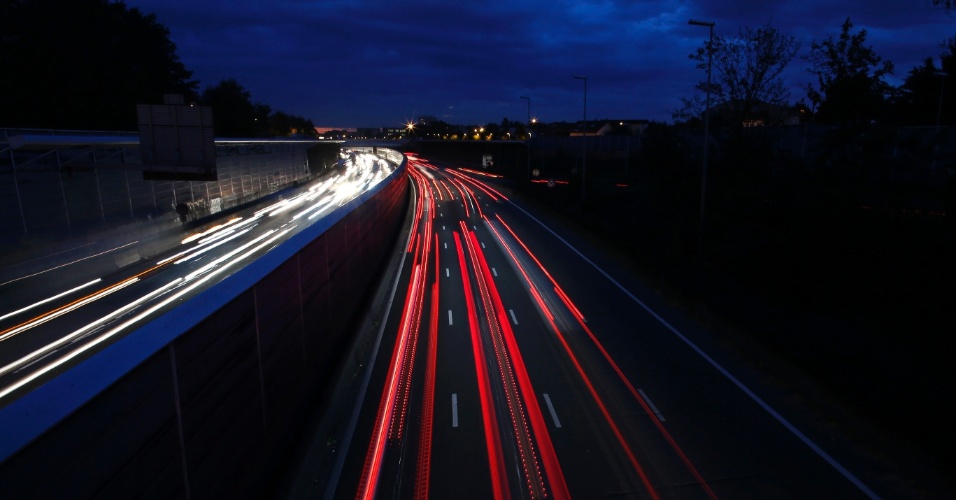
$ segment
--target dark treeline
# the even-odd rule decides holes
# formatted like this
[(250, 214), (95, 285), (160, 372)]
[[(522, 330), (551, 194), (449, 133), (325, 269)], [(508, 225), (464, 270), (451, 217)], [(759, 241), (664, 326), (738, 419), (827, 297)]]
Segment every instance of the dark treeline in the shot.
[(179, 59), (167, 28), (158, 23), (154, 14), (144, 14), (135, 8), (129, 8), (121, 1), (99, 0), (26, 0), (0, 2), (0, 61), (4, 62), (0, 76), (0, 127), (131, 131), (137, 129), (135, 104), (162, 104), (164, 94), (183, 94), (186, 102), (212, 106), (216, 136), (255, 137), (301, 135), (316, 135), (311, 120), (273, 110), (267, 105), (253, 102), (248, 92), (232, 78), (198, 91), (200, 85)]

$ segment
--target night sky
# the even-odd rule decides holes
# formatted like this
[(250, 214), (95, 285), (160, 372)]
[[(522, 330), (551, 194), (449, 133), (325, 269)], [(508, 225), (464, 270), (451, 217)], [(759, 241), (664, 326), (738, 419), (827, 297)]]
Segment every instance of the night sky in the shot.
[(812, 80), (804, 58), (812, 41), (838, 35), (843, 21), (850, 16), (855, 30), (867, 29), (867, 44), (897, 67), (890, 83), (897, 84), (927, 57), (939, 58), (942, 42), (956, 34), (956, 15), (932, 6), (930, 0), (750, 0), (730, 2), (662, 0), (592, 1), (537, 0), (493, 1), (405, 0), (126, 0), (126, 6), (157, 15), (157, 21), (168, 28), (179, 57), (203, 88), (233, 77), (251, 93), (252, 100), (311, 120), (319, 127), (395, 127), (426, 114), (453, 124), (479, 124), (527, 118), (527, 102), (518, 96), (530, 96), (532, 116), (544, 121), (574, 121), (583, 118), (584, 83), (571, 75), (587, 76), (587, 118), (644, 119), (672, 122), (671, 113), (705, 76), (687, 56), (707, 39), (707, 28), (687, 25), (689, 18), (716, 22), (715, 34), (735, 34), (741, 26), (758, 27), (768, 23), (797, 38), (802, 47), (788, 69), (792, 104), (805, 98), (804, 85)]

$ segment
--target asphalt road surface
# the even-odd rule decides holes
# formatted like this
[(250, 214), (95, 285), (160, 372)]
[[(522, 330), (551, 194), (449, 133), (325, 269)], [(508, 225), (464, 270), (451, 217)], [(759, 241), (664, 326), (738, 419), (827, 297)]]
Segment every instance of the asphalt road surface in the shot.
[(410, 157), (409, 171), (413, 178), (415, 216), (381, 343), (345, 450), (326, 490), (313, 496), (329, 498), (869, 498), (880, 497), (842, 458), (853, 455), (817, 442), (750, 388), (750, 376), (734, 375), (711, 350), (713, 342), (677, 328), (571, 243), (511, 201), (481, 172), (439, 167), (421, 158)]

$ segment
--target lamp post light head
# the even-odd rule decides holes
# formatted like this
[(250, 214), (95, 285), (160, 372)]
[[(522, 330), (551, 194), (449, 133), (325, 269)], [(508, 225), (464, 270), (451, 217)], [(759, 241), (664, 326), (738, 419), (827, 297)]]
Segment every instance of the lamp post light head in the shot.
[(703, 26), (713, 28), (715, 24), (714, 22), (710, 22), (702, 21), (692, 19), (688, 21), (689, 26), (690, 25)]

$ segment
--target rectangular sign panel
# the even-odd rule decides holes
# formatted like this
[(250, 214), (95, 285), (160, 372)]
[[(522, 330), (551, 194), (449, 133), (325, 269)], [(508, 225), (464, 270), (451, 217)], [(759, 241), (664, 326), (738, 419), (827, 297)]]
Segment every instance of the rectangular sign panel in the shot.
[(140, 143), (140, 154), (144, 172), (144, 178), (150, 180), (188, 180), (207, 181), (216, 180), (217, 176), (212, 111), (211, 107), (176, 105), (159, 105), (139, 104), (137, 109)]

